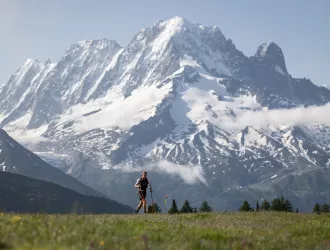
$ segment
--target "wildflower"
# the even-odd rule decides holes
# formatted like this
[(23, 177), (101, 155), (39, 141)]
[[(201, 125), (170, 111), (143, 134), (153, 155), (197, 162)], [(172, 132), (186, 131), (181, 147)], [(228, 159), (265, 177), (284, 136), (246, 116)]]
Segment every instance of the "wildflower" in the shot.
[(102, 239), (102, 242), (101, 240), (99, 244), (102, 246), (104, 245), (104, 241)]

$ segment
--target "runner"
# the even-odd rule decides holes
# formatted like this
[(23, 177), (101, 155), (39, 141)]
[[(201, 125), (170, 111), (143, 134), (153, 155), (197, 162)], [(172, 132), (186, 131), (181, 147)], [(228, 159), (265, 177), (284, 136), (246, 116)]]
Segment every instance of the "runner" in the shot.
[(137, 181), (135, 185), (135, 188), (138, 188), (138, 193), (140, 202), (135, 212), (133, 213), (138, 213), (140, 209), (142, 206), (143, 204), (144, 212), (145, 214), (146, 212), (146, 195), (147, 187), (149, 186), (150, 191), (152, 194), (152, 188), (147, 177), (147, 172), (143, 171), (141, 176)]

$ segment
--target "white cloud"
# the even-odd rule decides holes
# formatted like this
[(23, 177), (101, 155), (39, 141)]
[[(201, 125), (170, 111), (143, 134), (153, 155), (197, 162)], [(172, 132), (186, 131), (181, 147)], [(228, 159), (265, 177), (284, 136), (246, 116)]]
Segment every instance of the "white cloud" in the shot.
[(200, 165), (179, 165), (171, 162), (165, 161), (160, 161), (150, 164), (148, 164), (144, 166), (123, 166), (122, 165), (121, 170), (125, 172), (138, 172), (145, 171), (162, 173), (171, 175), (175, 175), (180, 176), (182, 180), (188, 184), (194, 184), (200, 182), (206, 185), (208, 185), (208, 184), (204, 175), (205, 175), (203, 169)]
[[(330, 123), (330, 103), (323, 106), (311, 106), (306, 108), (302, 107), (291, 109), (276, 109), (272, 110), (252, 111), (245, 111), (239, 114), (236, 118), (219, 123), (219, 126), (224, 127), (231, 130), (234, 129), (241, 129), (247, 126), (258, 127), (264, 127), (270, 125), (278, 126), (281, 125), (306, 125), (318, 123)], [(213, 122), (218, 123), (215, 119)]]

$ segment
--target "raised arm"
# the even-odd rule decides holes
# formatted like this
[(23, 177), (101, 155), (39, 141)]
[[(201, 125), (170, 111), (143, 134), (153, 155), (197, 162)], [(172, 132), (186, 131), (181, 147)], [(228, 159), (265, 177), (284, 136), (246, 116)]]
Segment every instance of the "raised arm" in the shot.
[(141, 184), (140, 186), (140, 179), (138, 179), (135, 185), (135, 188), (140, 188)]

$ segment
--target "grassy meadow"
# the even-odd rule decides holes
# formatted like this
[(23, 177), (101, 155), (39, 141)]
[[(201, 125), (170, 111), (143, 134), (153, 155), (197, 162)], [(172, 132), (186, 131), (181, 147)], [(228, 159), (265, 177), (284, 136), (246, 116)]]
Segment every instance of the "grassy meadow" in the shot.
[(16, 214), (0, 214), (0, 249), (124, 249), (238, 249), (330, 249), (330, 214), (313, 214), (270, 212), (227, 212), (225, 213), (206, 213), (170, 215), (166, 214), (108, 215), (62, 215)]

